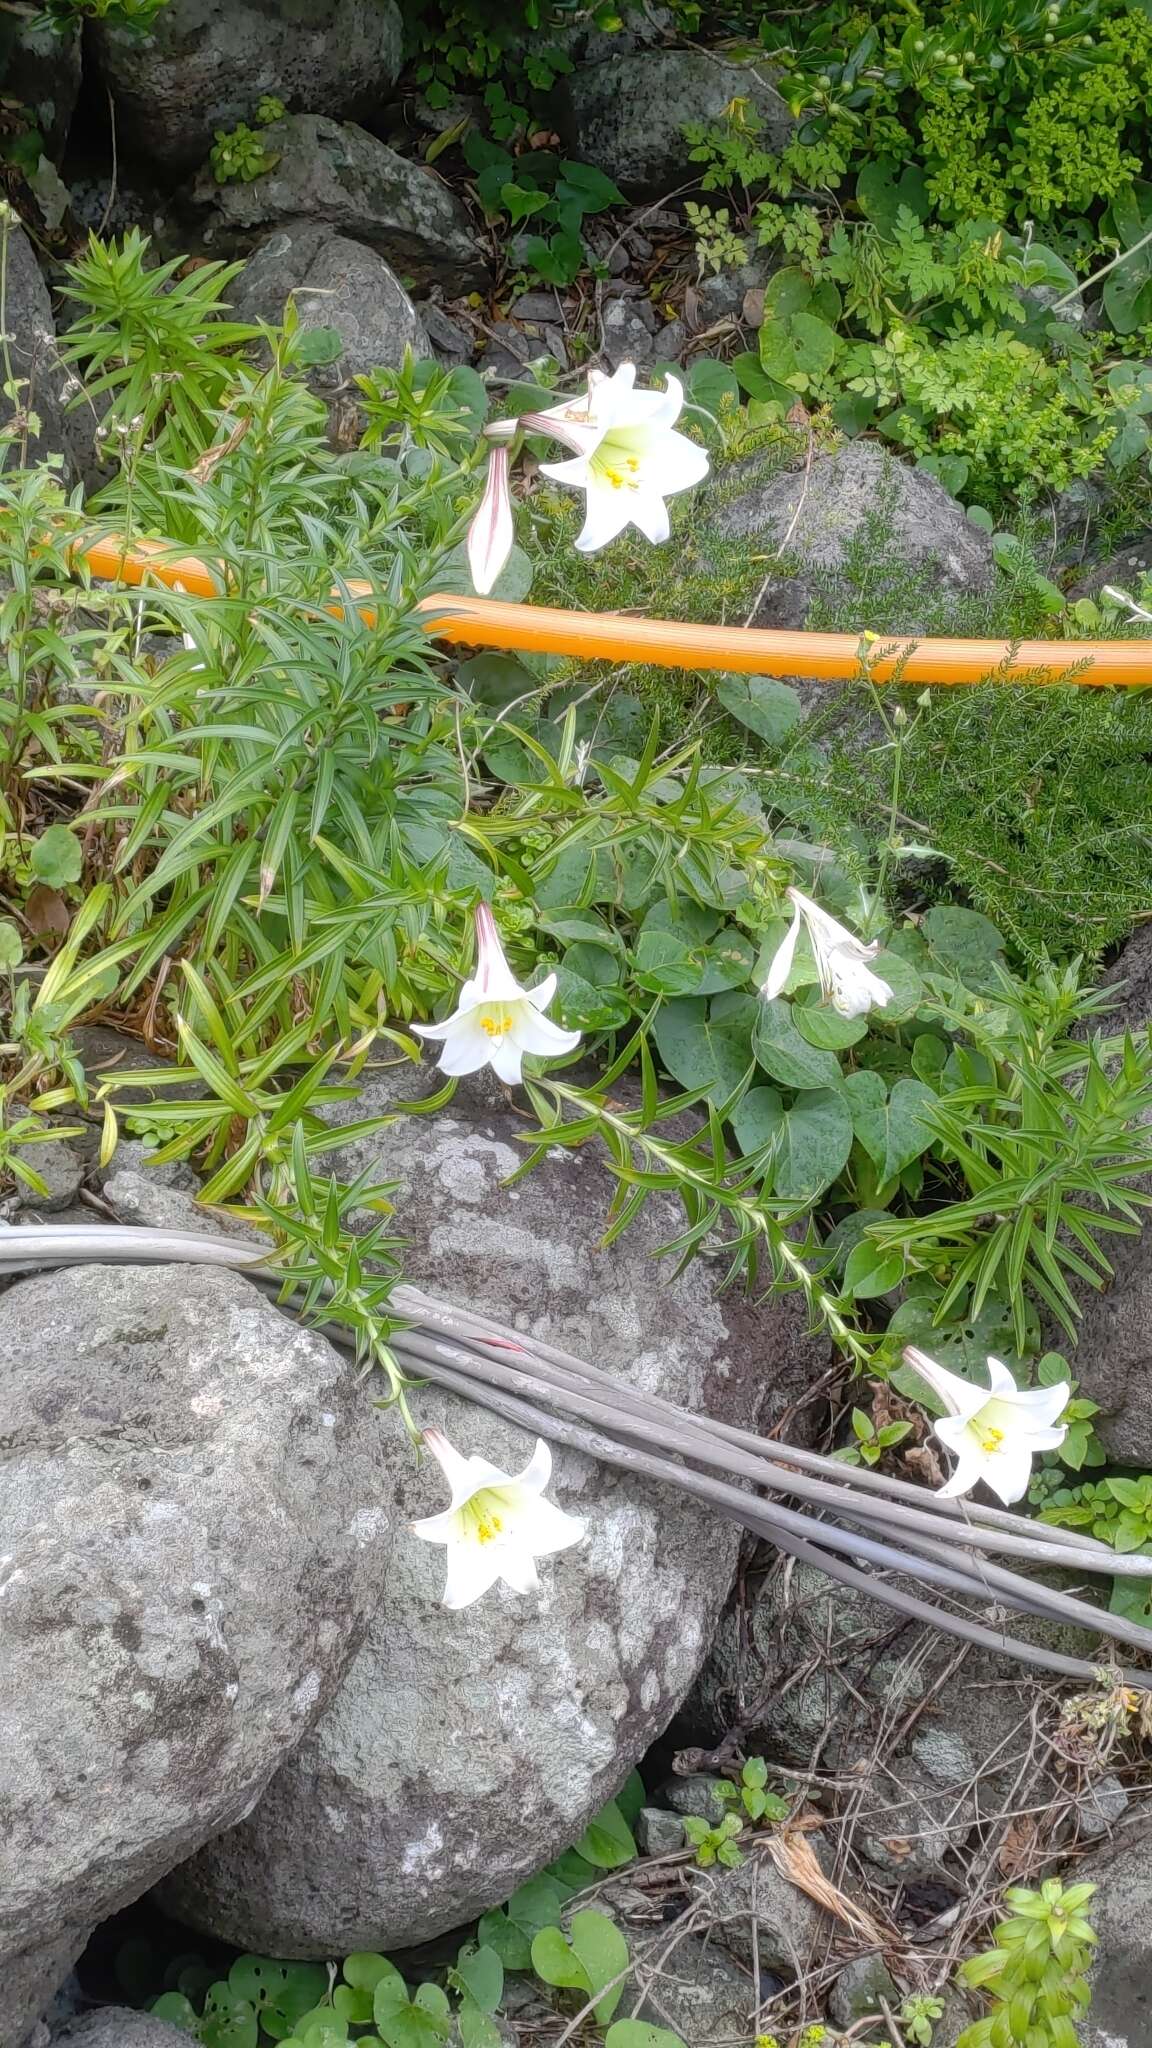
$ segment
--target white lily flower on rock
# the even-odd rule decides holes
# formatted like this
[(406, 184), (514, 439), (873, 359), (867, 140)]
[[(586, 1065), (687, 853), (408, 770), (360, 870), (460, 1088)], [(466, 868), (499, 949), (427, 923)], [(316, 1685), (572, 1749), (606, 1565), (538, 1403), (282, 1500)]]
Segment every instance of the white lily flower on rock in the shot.
[(872, 1008), (884, 1008), (893, 998), (893, 988), (879, 976), (872, 973), (868, 964), (879, 952), (879, 941), (866, 944), (796, 887), (789, 887), (785, 893), (793, 906), (793, 921), (774, 957), (760, 994), (769, 1000), (779, 995), (790, 973), (802, 923), (809, 935), (823, 996), (840, 1015), (849, 1018), (866, 1015)]
[(441, 1467), (452, 1493), (448, 1509), (411, 1524), (412, 1532), (422, 1540), (447, 1546), (447, 1573), (443, 1605), (456, 1611), (473, 1603), (501, 1579), (516, 1593), (530, 1593), (540, 1586), (535, 1558), (560, 1552), (583, 1540), (586, 1524), (542, 1497), (552, 1475), (552, 1457), (548, 1445), (538, 1438), (532, 1459), (520, 1475), (510, 1476), (475, 1453), (466, 1457), (456, 1450), (440, 1430), (424, 1430), (423, 1440)]
[[(576, 451), (569, 460), (540, 464), (543, 474), (564, 485), (587, 493), (585, 524), (575, 544), (580, 552), (594, 552), (618, 536), (631, 523), (654, 544), (668, 540), (670, 530), (666, 499), (699, 483), (710, 467), (706, 451), (674, 428), (684, 405), (684, 387), (670, 375), (664, 391), (635, 389), (636, 366), (623, 362), (611, 377), (590, 375), (587, 392), (539, 413), (522, 416), (518, 424), (530, 431), (549, 434)], [(502, 420), (487, 431), (498, 435), (517, 423)]]
[(444, 1074), (462, 1077), (490, 1064), (500, 1079), (513, 1086), (521, 1081), (523, 1054), (558, 1056), (572, 1051), (580, 1041), (581, 1032), (561, 1027), (542, 1014), (556, 993), (557, 977), (554, 972), (532, 989), (522, 988), (515, 979), (503, 951), (492, 911), (483, 903), (476, 910), (477, 957), (475, 975), (462, 985), (455, 1013), (441, 1024), (412, 1027), (424, 1038), (444, 1041), (437, 1065)]
[(932, 1422), (933, 1433), (957, 1458), (956, 1470), (939, 1490), (942, 1495), (955, 1497), (971, 1491), (982, 1478), (1007, 1506), (1027, 1495), (1033, 1458), (1062, 1444), (1068, 1429), (1057, 1421), (1071, 1397), (1067, 1382), (1030, 1390), (1018, 1389), (1008, 1368), (992, 1355), (986, 1359), (990, 1386), (985, 1389), (951, 1372), (915, 1347), (907, 1347), (902, 1356), (950, 1411)]
[(506, 446), (494, 442), (490, 450), (485, 490), (468, 532), (466, 550), (472, 581), (477, 594), (488, 595), (511, 553), (514, 542), (514, 525), (509, 483), (509, 452)]

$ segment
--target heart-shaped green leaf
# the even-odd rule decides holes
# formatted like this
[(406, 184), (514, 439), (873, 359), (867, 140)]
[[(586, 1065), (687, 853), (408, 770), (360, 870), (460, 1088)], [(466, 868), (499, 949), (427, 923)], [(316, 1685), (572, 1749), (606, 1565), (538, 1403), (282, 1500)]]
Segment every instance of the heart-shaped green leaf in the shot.
[(824, 1089), (837, 1087), (841, 1079), (840, 1065), (833, 1052), (810, 1045), (797, 1028), (790, 1003), (779, 998), (759, 1004), (753, 1037), (755, 1055), (760, 1064), (774, 1079), (794, 1089)]
[(732, 1123), (742, 1150), (752, 1152), (774, 1137), (777, 1143), (770, 1175), (771, 1191), (786, 1199), (813, 1201), (837, 1179), (849, 1159), (853, 1135), (851, 1116), (838, 1089), (814, 1090), (801, 1093), (792, 1107), (785, 1109), (781, 1096), (772, 1088), (751, 1089), (737, 1109)]
[(903, 1167), (931, 1147), (933, 1132), (926, 1114), (938, 1099), (928, 1083), (909, 1077), (897, 1080), (889, 1093), (882, 1077), (871, 1070), (863, 1069), (844, 1078), (843, 1087), (855, 1135), (877, 1169), (881, 1184), (895, 1177)]
[(660, 1056), (669, 1072), (686, 1089), (703, 1088), (714, 1103), (720, 1104), (735, 1091), (752, 1062), (752, 1037), (759, 1007), (755, 998), (722, 998), (711, 1004), (704, 998), (680, 998), (665, 1003), (655, 1017), (653, 1033)]

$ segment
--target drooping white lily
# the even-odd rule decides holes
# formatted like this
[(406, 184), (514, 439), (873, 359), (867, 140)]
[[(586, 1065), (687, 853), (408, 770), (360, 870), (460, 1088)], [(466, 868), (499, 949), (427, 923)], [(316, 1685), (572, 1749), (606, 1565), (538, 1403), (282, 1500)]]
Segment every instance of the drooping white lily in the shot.
[(560, 440), (575, 451), (570, 460), (541, 464), (542, 474), (587, 494), (585, 524), (575, 544), (580, 552), (593, 552), (609, 543), (631, 523), (654, 544), (669, 538), (669, 520), (665, 499), (700, 483), (710, 467), (704, 449), (673, 429), (684, 405), (683, 386), (669, 375), (665, 391), (635, 389), (636, 365), (623, 362), (611, 377), (590, 373), (587, 392), (541, 412), (495, 423), (486, 431), (499, 436), (516, 425)]
[(947, 1370), (921, 1350), (908, 1346), (902, 1356), (944, 1404), (949, 1413), (932, 1421), (933, 1434), (957, 1457), (956, 1470), (939, 1490), (942, 1495), (954, 1497), (969, 1492), (982, 1478), (1007, 1506), (1023, 1498), (1028, 1491), (1033, 1457), (1060, 1446), (1068, 1430), (1056, 1421), (1071, 1397), (1068, 1382), (1029, 1390), (1018, 1389), (1008, 1368), (992, 1355), (987, 1358), (989, 1385), (987, 1390)]
[(510, 1476), (475, 1453), (465, 1458), (438, 1429), (424, 1430), (422, 1438), (441, 1466), (452, 1493), (449, 1507), (441, 1513), (412, 1523), (412, 1532), (422, 1540), (447, 1546), (447, 1573), (443, 1605), (456, 1611), (473, 1603), (501, 1578), (517, 1594), (536, 1591), (540, 1583), (534, 1559), (567, 1549), (584, 1539), (585, 1523), (542, 1497), (551, 1479), (552, 1459), (548, 1445), (538, 1438), (533, 1457), (522, 1474)]
[(520, 1083), (524, 1053), (557, 1056), (572, 1051), (580, 1041), (581, 1032), (561, 1027), (542, 1014), (556, 993), (557, 976), (552, 972), (536, 987), (526, 990), (517, 983), (504, 954), (492, 912), (485, 903), (476, 909), (477, 962), (474, 976), (463, 983), (455, 1012), (442, 1024), (412, 1027), (424, 1038), (444, 1041), (438, 1063), (441, 1072), (455, 1076), (467, 1075), (490, 1063), (500, 1079), (512, 1085)]
[(878, 941), (866, 944), (797, 888), (789, 887), (785, 893), (793, 905), (793, 921), (774, 957), (760, 994), (767, 1000), (778, 996), (784, 986), (792, 967), (801, 924), (808, 930), (823, 996), (842, 1017), (864, 1016), (873, 1008), (884, 1008), (894, 998), (890, 984), (871, 972), (868, 964), (880, 950)]
[(514, 526), (509, 483), (509, 454), (507, 446), (493, 441), (490, 451), (485, 490), (468, 532), (466, 549), (473, 586), (479, 595), (488, 595), (513, 550)]

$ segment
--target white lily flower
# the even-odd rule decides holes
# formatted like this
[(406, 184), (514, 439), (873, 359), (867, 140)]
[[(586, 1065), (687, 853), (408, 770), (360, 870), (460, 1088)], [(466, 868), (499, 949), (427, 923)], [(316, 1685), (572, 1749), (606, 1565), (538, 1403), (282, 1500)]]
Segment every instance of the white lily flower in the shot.
[(942, 1495), (954, 1497), (969, 1492), (982, 1478), (1007, 1506), (1027, 1495), (1033, 1457), (1061, 1445), (1068, 1429), (1056, 1421), (1070, 1399), (1070, 1386), (1065, 1382), (1030, 1390), (1018, 1389), (1008, 1368), (993, 1356), (986, 1358), (990, 1384), (987, 1390), (951, 1372), (913, 1346), (904, 1350), (903, 1357), (950, 1411), (932, 1422), (933, 1433), (957, 1457), (957, 1469), (939, 1490)]
[[(665, 499), (700, 483), (710, 467), (705, 450), (673, 429), (684, 405), (684, 389), (676, 378), (668, 376), (666, 391), (635, 390), (635, 365), (623, 362), (612, 377), (590, 375), (587, 392), (540, 413), (522, 416), (519, 426), (550, 435), (576, 450), (571, 460), (541, 464), (542, 474), (587, 494), (585, 524), (575, 544), (580, 552), (593, 552), (611, 542), (631, 523), (654, 544), (668, 540), (670, 527)], [(486, 431), (499, 435), (517, 423), (502, 420)]]
[(424, 1038), (444, 1041), (438, 1063), (441, 1072), (455, 1076), (467, 1075), (490, 1063), (500, 1080), (512, 1085), (520, 1083), (524, 1053), (555, 1056), (572, 1051), (580, 1041), (581, 1032), (561, 1027), (542, 1014), (556, 993), (557, 977), (554, 972), (535, 988), (525, 990), (516, 982), (503, 952), (493, 914), (485, 903), (476, 909), (477, 959), (474, 977), (463, 983), (455, 1012), (442, 1024), (412, 1027)]
[(873, 1008), (884, 1008), (894, 997), (890, 984), (871, 972), (868, 965), (880, 949), (878, 940), (867, 945), (798, 889), (790, 886), (785, 893), (794, 906), (793, 922), (774, 957), (760, 994), (767, 1000), (780, 994), (791, 971), (801, 924), (806, 927), (812, 947), (823, 996), (841, 1016), (850, 1018), (865, 1015)]
[(424, 1430), (422, 1438), (439, 1463), (451, 1490), (450, 1505), (444, 1512), (412, 1523), (412, 1533), (422, 1540), (447, 1546), (447, 1574), (443, 1605), (456, 1611), (473, 1603), (501, 1578), (517, 1594), (536, 1591), (540, 1583), (534, 1559), (567, 1549), (584, 1539), (586, 1523), (542, 1498), (553, 1468), (550, 1447), (538, 1438), (533, 1457), (522, 1474), (510, 1476), (475, 1453), (464, 1458), (438, 1429)]
[(488, 595), (509, 557), (514, 543), (514, 526), (509, 484), (509, 454), (507, 446), (494, 442), (490, 450), (485, 490), (468, 532), (466, 548), (472, 582), (478, 595)]

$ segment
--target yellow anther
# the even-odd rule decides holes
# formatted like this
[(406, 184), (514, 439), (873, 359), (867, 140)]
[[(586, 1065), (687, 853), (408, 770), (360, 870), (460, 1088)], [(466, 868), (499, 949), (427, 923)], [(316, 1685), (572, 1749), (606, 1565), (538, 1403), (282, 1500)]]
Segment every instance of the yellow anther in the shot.
[(981, 1447), (984, 1452), (989, 1454), (994, 1453), (999, 1449), (1004, 1440), (1004, 1432), (994, 1428), (989, 1428), (981, 1440)]
[(490, 1039), (501, 1039), (512, 1029), (514, 1021), (513, 1014), (509, 1010), (504, 1009), (497, 1011), (488, 1011), (480, 1017), (481, 1028)]

